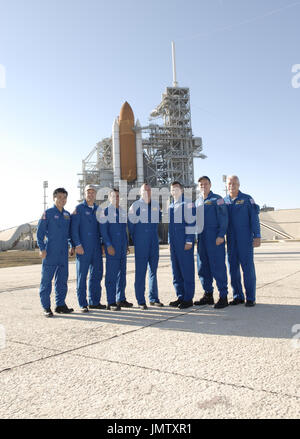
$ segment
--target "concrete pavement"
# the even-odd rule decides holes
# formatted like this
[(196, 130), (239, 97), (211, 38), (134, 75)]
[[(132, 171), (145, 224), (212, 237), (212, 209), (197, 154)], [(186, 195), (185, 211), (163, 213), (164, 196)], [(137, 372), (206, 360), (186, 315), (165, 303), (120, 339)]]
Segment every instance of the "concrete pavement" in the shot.
[[(265, 244), (255, 251), (257, 278), (257, 306), (248, 309), (243, 305), (217, 310), (210, 306), (195, 307), (180, 311), (168, 306), (141, 311), (137, 308), (134, 296), (134, 256), (128, 257), (127, 300), (134, 302), (134, 307), (119, 312), (96, 310), (83, 314), (79, 312), (75, 291), (75, 263), (70, 262), (70, 277), (67, 304), (76, 310), (71, 315), (57, 315), (47, 320), (42, 314), (38, 293), (41, 266), (37, 265), (0, 269), (0, 371), (1, 398), (0, 403), (0, 418), (126, 418), (135, 419), (254, 418), (300, 418), (300, 394), (300, 242), (280, 243)], [(166, 305), (175, 298), (168, 250), (162, 248), (158, 273), (160, 299)], [(200, 282), (197, 278), (195, 301), (201, 296)], [(105, 288), (102, 303), (106, 303)]]

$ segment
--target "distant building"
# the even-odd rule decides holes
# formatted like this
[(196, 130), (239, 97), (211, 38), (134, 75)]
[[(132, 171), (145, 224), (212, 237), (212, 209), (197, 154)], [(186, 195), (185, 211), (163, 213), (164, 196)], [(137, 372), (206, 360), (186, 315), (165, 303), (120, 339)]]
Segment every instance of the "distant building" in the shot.
[(273, 207), (268, 207), (265, 203), (260, 209), (261, 212), (273, 211), (276, 209)]

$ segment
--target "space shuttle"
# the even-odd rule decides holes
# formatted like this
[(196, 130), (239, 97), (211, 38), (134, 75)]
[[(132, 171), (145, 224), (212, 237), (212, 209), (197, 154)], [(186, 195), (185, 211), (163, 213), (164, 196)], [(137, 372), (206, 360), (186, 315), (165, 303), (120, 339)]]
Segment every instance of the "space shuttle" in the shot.
[(118, 117), (114, 120), (112, 128), (112, 146), (113, 164), (114, 186), (118, 187), (120, 180), (125, 180), (129, 183), (135, 183), (140, 186), (144, 181), (143, 158), (142, 133), (140, 129), (141, 128), (139, 120), (134, 121), (134, 114), (131, 107), (127, 101), (122, 106)]

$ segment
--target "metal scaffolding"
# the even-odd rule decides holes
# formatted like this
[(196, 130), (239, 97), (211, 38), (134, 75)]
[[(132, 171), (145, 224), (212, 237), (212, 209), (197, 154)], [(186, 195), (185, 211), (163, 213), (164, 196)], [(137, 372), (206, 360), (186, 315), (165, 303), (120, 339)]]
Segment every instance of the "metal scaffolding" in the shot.
[(157, 187), (168, 185), (173, 181), (180, 181), (184, 186), (189, 187), (194, 186), (194, 171), (193, 158), (206, 158), (202, 153), (202, 139), (199, 137), (193, 137), (191, 125), (191, 118), (189, 88), (175, 87), (167, 87), (166, 91), (162, 96), (162, 101), (150, 115), (151, 119), (156, 118), (163, 118), (163, 125), (149, 124), (149, 126), (140, 128), (142, 131), (148, 133), (148, 139), (143, 139), (144, 161), (144, 172), (145, 178), (152, 186)]
[(96, 145), (84, 160), (82, 160), (82, 172), (79, 174), (80, 178), (78, 182), (78, 187), (80, 191), (80, 197), (79, 201), (82, 201), (84, 198), (84, 189), (87, 184), (92, 184), (98, 187), (113, 187), (113, 173), (112, 142), (112, 138), (105, 138), (96, 144)]

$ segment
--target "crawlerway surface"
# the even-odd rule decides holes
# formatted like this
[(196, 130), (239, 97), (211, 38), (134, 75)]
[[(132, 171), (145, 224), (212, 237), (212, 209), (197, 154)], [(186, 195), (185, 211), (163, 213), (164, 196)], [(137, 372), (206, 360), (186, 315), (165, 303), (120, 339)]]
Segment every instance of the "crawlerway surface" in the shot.
[[(38, 294), (41, 265), (0, 268), (0, 383), (1, 389), (0, 418), (102, 418), (145, 419), (242, 418), (299, 418), (300, 386), (300, 243), (266, 243), (254, 251), (257, 276), (257, 306), (250, 308), (240, 305), (217, 310), (210, 306), (195, 306), (182, 310), (169, 307), (169, 302), (175, 299), (169, 252), (167, 248), (161, 249), (158, 273), (159, 299), (166, 305), (162, 308), (150, 307), (146, 310), (138, 309), (134, 294), (134, 255), (128, 256), (126, 299), (135, 304), (132, 308), (119, 311), (93, 310), (86, 314), (80, 313), (76, 299), (75, 264), (71, 260), (67, 304), (75, 310), (69, 315), (55, 315), (51, 319), (43, 316)], [(203, 294), (196, 274), (195, 301)], [(107, 303), (103, 280), (102, 303)], [(54, 291), (51, 304), (54, 310)], [(233, 294), (229, 286), (229, 300)], [(215, 301), (219, 297), (215, 289)]]

